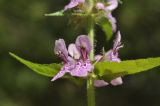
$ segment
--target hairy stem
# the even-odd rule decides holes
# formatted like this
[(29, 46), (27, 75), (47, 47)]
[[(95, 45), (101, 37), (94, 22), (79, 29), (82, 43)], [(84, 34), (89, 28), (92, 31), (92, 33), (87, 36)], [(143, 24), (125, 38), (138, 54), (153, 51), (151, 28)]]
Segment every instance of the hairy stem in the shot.
[[(95, 106), (95, 95), (94, 84), (94, 80), (92, 76), (92, 75), (88, 77), (87, 82), (87, 96), (88, 106)], [(90, 53), (90, 58), (93, 62), (94, 58), (94, 21), (92, 16), (89, 17), (88, 30), (88, 35), (90, 39), (92, 47), (93, 48), (91, 52)]]

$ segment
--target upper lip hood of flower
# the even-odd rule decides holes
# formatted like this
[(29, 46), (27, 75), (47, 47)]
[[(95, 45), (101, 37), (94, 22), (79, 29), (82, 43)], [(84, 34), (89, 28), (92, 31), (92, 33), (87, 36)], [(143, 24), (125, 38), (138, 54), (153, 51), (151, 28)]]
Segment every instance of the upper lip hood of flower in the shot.
[(89, 36), (84, 35), (80, 35), (79, 38), (78, 36), (75, 43), (77, 48), (81, 54), (81, 56), (84, 60), (88, 59), (88, 56), (92, 48), (91, 45), (90, 41), (88, 37)]

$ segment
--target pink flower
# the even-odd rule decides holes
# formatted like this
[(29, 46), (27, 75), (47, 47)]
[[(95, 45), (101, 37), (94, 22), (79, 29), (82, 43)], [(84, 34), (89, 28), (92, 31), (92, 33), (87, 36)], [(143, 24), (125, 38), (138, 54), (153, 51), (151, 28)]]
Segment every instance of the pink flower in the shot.
[[(121, 45), (121, 36), (120, 32), (118, 32), (115, 40), (114, 41), (113, 48), (109, 50), (109, 51), (104, 54), (104, 56), (100, 55), (96, 55), (95, 57), (96, 61), (99, 61), (97, 62), (102, 61), (107, 61), (105, 62), (109, 61), (120, 62), (121, 61), (119, 57), (118, 58), (118, 53), (119, 49), (123, 47), (123, 45)], [(106, 82), (103, 80), (97, 80), (99, 81), (95, 80), (94, 84), (96, 87), (100, 87), (108, 85), (107, 82)], [(110, 83), (115, 86), (117, 85), (121, 85), (123, 82), (121, 77), (119, 77), (117, 78), (112, 80)]]
[(62, 59), (64, 64), (60, 71), (53, 77), (52, 81), (54, 81), (61, 77), (65, 75), (65, 73), (69, 73), (73, 76), (80, 77), (85, 77), (89, 74), (88, 73), (92, 71), (93, 67), (90, 60), (89, 59), (89, 54), (92, 48), (88, 36), (84, 35), (79, 35), (81, 36), (77, 37), (76, 42), (75, 44), (70, 44), (67, 51), (67, 49), (65, 43), (63, 39), (56, 40), (55, 45), (54, 51), (56, 55)]
[(86, 1), (84, 0), (71, 0), (69, 4), (64, 7), (64, 9), (65, 11), (69, 9), (73, 8), (79, 5), (80, 4), (84, 3)]

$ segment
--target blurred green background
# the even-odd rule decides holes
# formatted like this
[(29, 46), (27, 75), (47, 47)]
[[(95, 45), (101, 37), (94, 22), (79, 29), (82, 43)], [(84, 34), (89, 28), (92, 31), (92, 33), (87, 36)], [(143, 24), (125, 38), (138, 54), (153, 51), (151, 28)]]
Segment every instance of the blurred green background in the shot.
[[(54, 41), (59, 38), (64, 38), (67, 43), (72, 43), (79, 34), (87, 34), (83, 31), (81, 32), (74, 29), (75, 25), (67, 24), (68, 18), (66, 17), (45, 17), (44, 14), (62, 9), (70, 0), (0, 0), (0, 106), (86, 106), (86, 87), (84, 83), (83, 86), (79, 86), (67, 80), (58, 80), (54, 82), (50, 82), (51, 78), (47, 78), (43, 76), (36, 74), (26, 67), (9, 56), (8, 53), (10, 51), (22, 57), (38, 63), (45, 63), (58, 62), (58, 60), (53, 53)], [(120, 52), (120, 56), (122, 60), (152, 57), (156, 57), (160, 56), (160, 8), (160, 0), (123, 0), (123, 5), (120, 5), (118, 9), (112, 13), (116, 16), (118, 23), (118, 29), (121, 30), (124, 47)], [(141, 105), (150, 106), (160, 106), (160, 68), (156, 68), (150, 71), (130, 76), (123, 77), (124, 83), (122, 86), (118, 86), (114, 87), (110, 86), (96, 89), (96, 98), (97, 106), (143, 106)], [(98, 53), (104, 44), (107, 50), (111, 47), (112, 42), (111, 40), (109, 45), (101, 38), (105, 38), (104, 33), (97, 27), (96, 33), (97, 35), (97, 51)]]

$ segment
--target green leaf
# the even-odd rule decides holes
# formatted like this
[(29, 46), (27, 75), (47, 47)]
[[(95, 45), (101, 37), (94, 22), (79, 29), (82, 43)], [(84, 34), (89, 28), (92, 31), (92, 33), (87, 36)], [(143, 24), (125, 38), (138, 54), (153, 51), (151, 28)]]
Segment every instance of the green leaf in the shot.
[(66, 12), (63, 10), (61, 10), (53, 13), (45, 14), (45, 16), (88, 16), (88, 14), (80, 13), (72, 12), (74, 13), (70, 12)]
[(105, 34), (107, 40), (110, 40), (112, 38), (113, 34), (111, 23), (108, 21), (106, 17), (101, 17), (100, 19), (99, 17), (97, 24), (101, 27)]
[(16, 54), (10, 53), (9, 53), (13, 58), (17, 59), (17, 60), (25, 65), (37, 73), (45, 76), (52, 77), (57, 74), (61, 67), (61, 65), (59, 64), (54, 63), (52, 64), (39, 64), (31, 62), (27, 60), (23, 59), (18, 56), (14, 55)]
[(59, 10), (61, 11), (53, 12), (55, 13), (45, 14), (45, 16), (64, 16), (64, 10)]
[(160, 57), (158, 57), (156, 58), (140, 59), (135, 60), (131, 60), (123, 61), (119, 63), (115, 62), (100, 62), (95, 65), (95, 73), (99, 75), (102, 79), (103, 78), (107, 80), (110, 80), (115, 78), (119, 76), (123, 76), (125, 75), (138, 73), (144, 71), (146, 71), (155, 67), (160, 66)]

